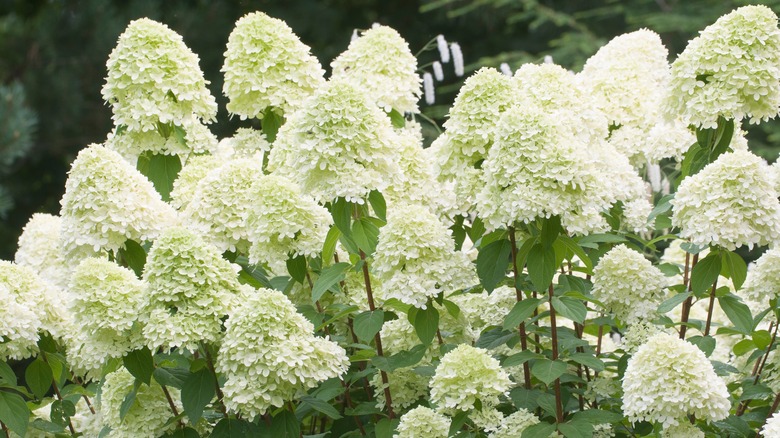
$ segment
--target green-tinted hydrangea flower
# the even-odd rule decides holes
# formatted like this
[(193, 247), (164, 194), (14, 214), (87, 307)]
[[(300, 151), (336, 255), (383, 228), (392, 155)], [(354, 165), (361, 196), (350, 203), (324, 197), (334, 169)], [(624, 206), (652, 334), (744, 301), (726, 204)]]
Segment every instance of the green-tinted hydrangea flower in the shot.
[(395, 135), (389, 118), (377, 107), (368, 101), (363, 91), (348, 82), (334, 80), (319, 88), (315, 94), (307, 100), (302, 109), (294, 113), (280, 129), (269, 158), (268, 170), (299, 184), (303, 192), (311, 195), (320, 203), (330, 202), (340, 197), (360, 203), (373, 190), (383, 191), (398, 172), (397, 159), (394, 145)]
[(380, 230), (378, 242), (372, 266), (374, 273), (382, 283), (385, 299), (396, 298), (405, 303), (420, 308), (425, 308), (427, 301), (442, 292), (447, 293), (472, 285), (476, 280), (473, 265), (465, 252), (455, 251), (455, 244), (450, 231), (426, 208), (419, 205), (396, 205), (387, 215), (387, 224)]
[(143, 276), (149, 287), (149, 302), (143, 313), (145, 326), (143, 332), (150, 349), (178, 347), (196, 351), (200, 342), (216, 342), (221, 334), (222, 319), (231, 307), (239, 290), (236, 266), (222, 258), (217, 248), (207, 243), (195, 233), (180, 227), (173, 227), (164, 231), (149, 250)]
[[(688, 438), (705, 438), (705, 433), (699, 429), (699, 428), (687, 421), (681, 421), (679, 424), (671, 426), (665, 427), (661, 433), (661, 438), (679, 438), (683, 437)], [(769, 437), (770, 436), (765, 435), (763, 436)]]
[(663, 273), (640, 253), (629, 248), (622, 244), (613, 248), (602, 257), (593, 272), (593, 286), (592, 293), (594, 297), (602, 302), (608, 311), (612, 312), (621, 321), (632, 323), (640, 319), (652, 318), (657, 307), (664, 298), (664, 289), (667, 280)]
[(193, 116), (188, 120), (182, 122), (181, 131), (178, 126), (175, 132), (167, 132), (168, 128), (145, 131), (135, 131), (115, 128), (113, 132), (109, 134), (105, 142), (106, 147), (117, 152), (132, 164), (136, 163), (139, 156), (145, 152), (156, 154), (178, 155), (183, 158), (187, 158), (192, 154), (201, 154), (214, 151), (218, 143), (216, 136), (204, 125)]
[(497, 360), (490, 356), (486, 350), (473, 347), (467, 344), (462, 344), (445, 354), (437, 368), (431, 382), (431, 401), (441, 409), (467, 411), (473, 409), (478, 399), (482, 404), (483, 408), (498, 405), (499, 397), (506, 394), (511, 384), (509, 377)]
[(646, 124), (636, 125), (625, 125), (612, 131), (608, 141), (619, 152), (627, 156), (634, 167), (639, 168), (648, 163), (657, 163), (666, 158), (674, 158), (681, 162), (683, 155), (696, 140), (695, 136), (685, 124), (677, 120), (669, 121), (650, 119)]
[(239, 128), (232, 137), (222, 139), (219, 143), (216, 154), (224, 159), (245, 158), (251, 158), (262, 162), (264, 156), (271, 150), (271, 145), (262, 131), (250, 128)]
[(513, 438), (521, 436), (523, 431), (529, 427), (539, 423), (539, 419), (532, 413), (520, 407), (517, 411), (503, 418), (497, 430), (489, 435), (488, 438)]
[(417, 60), (410, 50), (406, 41), (393, 29), (387, 26), (378, 25), (363, 33), (360, 37), (352, 41), (347, 50), (338, 56), (331, 64), (333, 71), (333, 78), (349, 80), (357, 87), (366, 91), (371, 100), (388, 113), (393, 109), (401, 113), (409, 112), (414, 113), (419, 112), (417, 104), (421, 94), (421, 79), (417, 72)]
[(748, 151), (738, 150), (733, 152), (724, 153), (698, 173), (683, 180), (672, 203), (673, 207), (672, 224), (681, 229), (680, 237), (687, 238), (699, 246), (719, 245), (730, 250), (740, 246), (766, 245), (777, 241), (780, 236), (780, 206), (778, 195), (772, 182), (769, 167), (762, 159)]
[(80, 151), (70, 170), (61, 204), (62, 227), (61, 236), (66, 251), (70, 254), (95, 254), (103, 250), (118, 251), (129, 238), (138, 242), (156, 239), (161, 230), (177, 221), (175, 211), (161, 199), (151, 182), (116, 153), (100, 145), (94, 144)]
[(775, 413), (768, 418), (765, 424), (761, 430), (761, 435), (766, 438), (773, 438), (780, 437), (780, 414)]
[(675, 335), (660, 333), (649, 339), (629, 360), (623, 380), (623, 411), (630, 422), (645, 421), (662, 423), (665, 427), (674, 426), (688, 421), (687, 416), (693, 414), (698, 420), (717, 421), (726, 418), (730, 409), (729, 395), (724, 381), (716, 375), (710, 362), (699, 348)]
[(225, 162), (221, 157), (212, 155), (191, 156), (179, 172), (173, 184), (173, 189), (170, 193), (170, 204), (179, 211), (184, 211), (196, 195), (198, 186), (212, 170), (218, 169)]
[(215, 99), (210, 93), (202, 72), (198, 66), (198, 58), (184, 43), (182, 37), (164, 25), (149, 19), (143, 18), (131, 22), (119, 38), (117, 45), (111, 53), (107, 62), (108, 76), (102, 90), (103, 98), (112, 105), (115, 126), (126, 126), (129, 131), (150, 131), (158, 129), (158, 123), (185, 126), (194, 117), (209, 121), (215, 118), (217, 110)]
[(302, 194), (298, 186), (276, 175), (266, 175), (258, 178), (251, 188), (251, 210), (247, 221), (248, 239), (251, 243), (249, 250), (249, 258), (252, 263), (264, 263), (279, 273), (285, 272), (285, 262), (290, 255), (295, 256), (302, 255), (314, 257), (320, 252), (330, 227), (333, 222), (331, 215), (326, 209), (318, 205), (312, 198)]
[[(152, 379), (149, 385), (143, 384), (136, 388), (135, 401), (125, 413), (124, 418), (119, 418), (127, 394), (134, 390), (135, 377), (123, 367), (105, 376), (101, 391), (100, 416), (104, 425), (112, 428), (109, 436), (120, 438), (155, 438), (175, 429), (177, 425), (177, 421), (169, 421), (174, 417), (162, 388), (156, 380)], [(172, 400), (179, 400), (179, 391), (173, 387), (168, 387)], [(181, 403), (176, 402), (178, 412), (182, 411)]]
[(295, 307), (283, 293), (274, 290), (262, 289), (243, 292), (240, 306), (236, 308), (225, 323), (226, 330), (216, 367), (227, 379), (223, 387), (225, 405), (231, 410), (251, 419), (264, 413), (272, 406), (281, 407), (285, 402), (293, 399), (297, 393), (314, 387), (324, 380), (337, 377), (346, 372), (349, 363), (345, 350), (332, 341), (313, 335), (314, 327), (306, 318), (297, 312)]
[(775, 248), (767, 251), (758, 259), (753, 267), (748, 272), (746, 280), (740, 293), (747, 299), (765, 306), (780, 293), (780, 265), (780, 249)]
[(40, 309), (19, 301), (18, 293), (4, 282), (0, 282), (0, 299), (3, 304), (0, 308), (0, 341), (0, 360), (6, 361), (9, 359), (20, 360), (31, 356), (38, 351), (37, 344), (39, 337), (39, 330), (42, 326)]
[(324, 84), (324, 72), (316, 58), (310, 54), (310, 48), (302, 43), (285, 22), (268, 16), (261, 12), (253, 12), (239, 19), (229, 37), (224, 64), (221, 71), (225, 73), (223, 91), (230, 101), (227, 105), (228, 111), (243, 118), (263, 118), (263, 114), (269, 107), (281, 115), (291, 114), (301, 106), (305, 99)]
[(397, 433), (393, 438), (448, 438), (451, 420), (445, 416), (431, 409), (424, 406), (418, 406), (403, 415), (397, 428)]
[(666, 104), (667, 115), (671, 117), (682, 116), (684, 122), (705, 128), (715, 128), (719, 116), (739, 120), (748, 116), (753, 123), (775, 117), (780, 107), (780, 33), (777, 16), (770, 8), (762, 5), (754, 5), (739, 8), (720, 18), (692, 40), (672, 65), (670, 91)]
[(467, 293), (450, 297), (448, 299), (457, 304), (462, 314), (468, 322), (468, 327), (467, 332), (475, 342), (478, 339), (484, 329), (491, 326), (502, 326), (505, 317), (511, 310), (517, 301), (515, 289), (506, 286), (502, 286), (495, 289), (489, 294), (484, 291), (477, 293)]
[(70, 274), (60, 242), (61, 217), (42, 213), (34, 213), (24, 227), (18, 241), (18, 246), (14, 260), (18, 265), (27, 266), (37, 273), (41, 278), (61, 288), (66, 288)]

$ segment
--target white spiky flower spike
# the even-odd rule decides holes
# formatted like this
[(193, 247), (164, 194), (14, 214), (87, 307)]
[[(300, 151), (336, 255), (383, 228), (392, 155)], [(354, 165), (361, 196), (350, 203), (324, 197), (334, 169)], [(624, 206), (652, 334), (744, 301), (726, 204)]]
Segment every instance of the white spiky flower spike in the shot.
[(501, 72), (507, 76), (512, 77), (514, 73), (508, 63), (501, 63), (499, 68)]
[(450, 46), (455, 74), (459, 77), (463, 76), (464, 72), (464, 68), (463, 55), (460, 47), (458, 43), (451, 43)]
[(428, 71), (423, 74), (423, 85), (425, 98), (427, 105), (433, 105), (435, 102), (434, 84), (433, 77)]
[(436, 38), (438, 50), (440, 54), (441, 62), (444, 63), (448, 63), (450, 60), (450, 53), (449, 49), (448, 44), (444, 36), (440, 34)]
[(553, 57), (550, 55), (545, 55), (544, 58), (544, 63), (547, 64), (553, 64)]
[(442, 65), (439, 61), (434, 61), (432, 65), (433, 71), (434, 76), (437, 81), (442, 81), (444, 78), (443, 70)]

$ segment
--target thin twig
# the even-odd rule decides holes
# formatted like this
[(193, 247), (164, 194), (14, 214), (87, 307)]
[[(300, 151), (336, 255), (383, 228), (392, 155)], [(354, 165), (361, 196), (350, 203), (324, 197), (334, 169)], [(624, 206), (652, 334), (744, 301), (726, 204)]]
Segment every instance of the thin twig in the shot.
[[(514, 282), (517, 303), (523, 300), (521, 291), (518, 285), (519, 277), (520, 273), (519, 272), (520, 269), (517, 264), (517, 249), (515, 235), (515, 228), (510, 226), (508, 230), (511, 245), (512, 265), (514, 276)], [(527, 348), (527, 336), (525, 326), (525, 322), (521, 321), (518, 328), (520, 338), (521, 350), (526, 352)], [(524, 384), (526, 389), (531, 389), (530, 366), (527, 360), (523, 364)]]

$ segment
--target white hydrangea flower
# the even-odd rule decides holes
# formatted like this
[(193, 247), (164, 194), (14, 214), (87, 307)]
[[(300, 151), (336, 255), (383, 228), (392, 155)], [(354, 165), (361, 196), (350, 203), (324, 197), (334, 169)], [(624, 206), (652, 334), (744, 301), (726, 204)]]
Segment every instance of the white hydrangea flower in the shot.
[(56, 340), (65, 336), (70, 328), (67, 323), (68, 315), (66, 311), (67, 292), (40, 278), (31, 268), (0, 259), (0, 287), (7, 288), (8, 293), (14, 296), (17, 304), (30, 308), (37, 314), (40, 324), (38, 328), (51, 334)]
[(780, 414), (775, 413), (769, 418), (768, 418), (765, 424), (761, 430), (761, 435), (765, 438), (780, 438)]
[(61, 288), (66, 288), (70, 274), (60, 242), (61, 217), (43, 213), (34, 213), (24, 227), (18, 241), (18, 248), (15, 254), (14, 260), (18, 265), (30, 267), (34, 271), (43, 279)]
[(135, 131), (116, 128), (108, 135), (104, 146), (117, 152), (126, 160), (134, 166), (140, 155), (146, 152), (164, 155), (178, 155), (182, 158), (186, 158), (193, 154), (200, 154), (214, 151), (218, 144), (216, 136), (204, 125), (193, 116), (188, 120), (182, 122), (182, 127), (172, 128), (177, 131), (171, 131), (167, 128), (145, 131)]
[(314, 387), (324, 380), (337, 377), (346, 372), (349, 362), (345, 350), (332, 341), (315, 336), (313, 325), (299, 313), (286, 296), (280, 292), (266, 289), (243, 293), (242, 302), (225, 323), (226, 330), (215, 369), (227, 378), (223, 388), (227, 408), (250, 418), (264, 413), (272, 406), (281, 407), (285, 402), (293, 399), (297, 393)]
[(502, 326), (505, 318), (517, 302), (516, 291), (512, 288), (508, 286), (500, 286), (492, 291), (490, 294), (484, 291), (477, 293), (469, 293), (448, 297), (448, 299), (457, 304), (460, 309), (461, 313), (468, 322), (469, 327), (467, 331), (471, 336), (474, 343), (478, 339), (484, 329), (490, 326)]
[(401, 418), (394, 438), (447, 438), (449, 435), (449, 429), (451, 424), (451, 420), (445, 416), (431, 409), (424, 406), (419, 406), (404, 414)]
[(184, 43), (182, 37), (165, 25), (146, 18), (142, 18), (131, 22), (121, 35), (107, 62), (108, 75), (101, 91), (104, 99), (112, 105), (115, 126), (126, 126), (129, 131), (150, 131), (158, 129), (158, 123), (175, 125), (181, 127), (192, 121), (192, 117), (208, 121), (215, 119), (217, 110), (216, 101), (207, 88), (207, 83), (198, 65), (199, 59)]
[(661, 333), (652, 337), (630, 358), (623, 379), (623, 412), (631, 422), (646, 421), (663, 423), (664, 427), (674, 426), (687, 421), (687, 415), (694, 414), (698, 420), (717, 421), (727, 417), (730, 409), (729, 394), (724, 381), (716, 375), (710, 362), (699, 348), (675, 335)]
[(150, 349), (178, 347), (196, 351), (200, 342), (216, 342), (221, 334), (222, 318), (228, 313), (239, 290), (237, 275), (238, 266), (234, 265), (222, 258), (217, 248), (210, 245), (193, 232), (180, 227), (171, 227), (163, 232), (149, 250), (143, 276), (148, 285), (148, 304), (143, 313), (144, 336)]
[(648, 163), (655, 164), (666, 158), (674, 158), (680, 162), (684, 154), (697, 139), (688, 126), (678, 120), (668, 121), (653, 119), (644, 124), (636, 125), (625, 125), (612, 131), (608, 140), (611, 145), (618, 151), (627, 156), (634, 167), (638, 168)]
[(249, 246), (247, 225), (252, 207), (252, 188), (257, 180), (263, 175), (262, 162), (249, 158), (237, 158), (226, 163), (208, 173), (198, 185), (186, 208), (182, 213), (182, 217), (188, 219), (188, 227), (204, 236), (207, 241), (215, 246), (222, 252), (229, 250), (236, 252), (246, 253)]
[(487, 407), (480, 409), (475, 409), (469, 413), (469, 419), (473, 421), (476, 426), (486, 432), (494, 432), (498, 430), (504, 417), (502, 412), (493, 407)]
[(454, 250), (455, 244), (450, 231), (426, 207), (410, 204), (397, 206), (387, 214), (387, 223), (380, 231), (372, 268), (374, 273), (382, 284), (385, 299), (396, 298), (405, 303), (420, 308), (426, 308), (426, 302), (440, 293), (446, 293), (467, 287), (476, 282), (474, 267), (466, 253)]
[(771, 181), (769, 166), (761, 159), (748, 151), (738, 150), (733, 152), (724, 153), (698, 173), (683, 180), (672, 202), (673, 207), (672, 224), (681, 228), (680, 237), (687, 238), (699, 246), (719, 245), (732, 251), (739, 246), (765, 245), (777, 241), (780, 233), (780, 206), (777, 193)]
[(226, 109), (231, 113), (239, 115), (242, 120), (248, 118), (262, 118), (265, 110), (271, 108), (280, 115), (287, 115), (302, 107), (304, 100), (325, 83), (324, 72), (316, 58), (310, 54), (310, 48), (303, 44), (284, 21), (272, 18), (261, 12), (252, 12), (239, 19), (229, 37), (225, 57), (225, 61), (221, 71), (225, 73), (223, 92), (230, 99)]
[[(602, 424), (597, 424), (593, 426), (593, 438), (611, 438), (615, 437), (615, 433), (612, 425), (608, 423)], [(676, 435), (677, 437), (681, 437), (683, 435)]]
[(38, 352), (37, 343), (39, 339), (39, 332), (42, 322), (40, 309), (29, 305), (20, 299), (17, 292), (4, 282), (0, 282), (0, 300), (3, 304), (0, 308), (0, 360), (7, 361), (8, 359), (19, 360), (27, 358)]
[(280, 129), (269, 158), (268, 170), (298, 183), (304, 193), (310, 194), (320, 203), (330, 202), (340, 197), (359, 203), (373, 190), (383, 191), (398, 173), (396, 152), (394, 147), (395, 135), (389, 118), (377, 107), (368, 101), (362, 90), (347, 82), (334, 80), (319, 88), (315, 94), (307, 100), (302, 109), (294, 113)]
[(498, 430), (489, 434), (487, 438), (515, 438), (521, 436), (523, 431), (529, 427), (539, 423), (539, 419), (531, 412), (520, 407), (517, 411), (503, 418), (499, 426)]
[(346, 51), (340, 54), (331, 64), (333, 72), (332, 77), (338, 79), (345, 79), (352, 82), (356, 87), (365, 90), (370, 99), (387, 113), (394, 109), (402, 114), (406, 112), (419, 113), (417, 103), (422, 93), (420, 77), (417, 72), (417, 59), (411, 52), (407, 43), (397, 31), (387, 26), (379, 25), (365, 31), (361, 36), (350, 43)]
[(623, 333), (620, 342), (620, 348), (624, 350), (625, 352), (633, 354), (634, 353), (653, 336), (663, 331), (659, 326), (646, 319), (639, 319), (630, 323)]
[(297, 185), (275, 174), (258, 177), (251, 189), (251, 210), (246, 224), (248, 239), (251, 243), (249, 250), (250, 263), (264, 263), (277, 272), (284, 272), (289, 254), (293, 256), (303, 255), (313, 257), (321, 251), (330, 227), (333, 221), (329, 212), (310, 197), (303, 195)]
[(441, 409), (467, 411), (473, 409), (477, 398), (481, 401), (483, 407), (498, 405), (500, 395), (505, 395), (512, 383), (508, 375), (501, 367), (498, 361), (489, 355), (488, 351), (465, 344), (461, 344), (446, 354), (442, 358), (431, 381), (431, 401)]
[(686, 123), (705, 128), (716, 128), (718, 116), (738, 120), (748, 116), (752, 124), (775, 117), (780, 107), (780, 33), (777, 16), (768, 6), (753, 5), (739, 8), (721, 17), (692, 40), (672, 65), (670, 91), (666, 101), (666, 114), (671, 117), (681, 116)]
[(620, 320), (630, 324), (640, 319), (652, 318), (657, 307), (665, 297), (664, 288), (667, 282), (665, 275), (640, 253), (629, 248), (624, 243), (616, 246), (600, 258), (598, 265), (593, 270), (593, 286), (592, 293), (595, 298), (603, 303), (607, 310), (611, 312)]
[(66, 251), (72, 255), (78, 253), (95, 254), (103, 250), (116, 251), (123, 247), (126, 240), (130, 239), (139, 242), (156, 239), (162, 229), (177, 222), (176, 214), (171, 206), (162, 201), (151, 182), (116, 153), (100, 145), (94, 144), (80, 151), (72, 165), (65, 187), (65, 193), (61, 201), (62, 209), (61, 237)]
[[(175, 429), (177, 425), (177, 421), (171, 421), (173, 414), (162, 388), (153, 378), (149, 385), (141, 385), (137, 388), (135, 401), (127, 411), (123, 419), (120, 419), (120, 409), (126, 396), (134, 387), (135, 377), (123, 367), (105, 376), (102, 387), (100, 403), (100, 416), (104, 425), (111, 428), (110, 436), (120, 438), (155, 438)], [(172, 400), (180, 400), (179, 390), (168, 387)], [(176, 402), (178, 412), (182, 412), (181, 404)]]
[(600, 48), (597, 53), (588, 59), (578, 77), (585, 90), (593, 96), (598, 109), (606, 115), (611, 125), (643, 124), (646, 117), (654, 118), (658, 115), (660, 102), (669, 78), (668, 52), (657, 33), (646, 29), (640, 30), (615, 37), (608, 43)]
[(665, 427), (661, 433), (661, 438), (705, 438), (705, 433), (688, 421), (681, 421), (679, 424)]
[(777, 285), (780, 284), (780, 249), (770, 249), (759, 258), (748, 272), (747, 277), (740, 293), (744, 297), (749, 300), (760, 304), (764, 306), (768, 304), (770, 300), (776, 298), (780, 292)]
[(251, 158), (262, 162), (264, 157), (271, 150), (271, 145), (262, 131), (250, 128), (239, 128), (232, 137), (222, 139), (219, 144), (215, 154), (225, 159), (242, 158)]
[(223, 165), (225, 161), (221, 157), (212, 155), (197, 155), (189, 158), (184, 166), (183, 166), (173, 184), (173, 189), (170, 193), (170, 204), (179, 211), (184, 211), (196, 195), (198, 186), (206, 177), (211, 171), (216, 169)]

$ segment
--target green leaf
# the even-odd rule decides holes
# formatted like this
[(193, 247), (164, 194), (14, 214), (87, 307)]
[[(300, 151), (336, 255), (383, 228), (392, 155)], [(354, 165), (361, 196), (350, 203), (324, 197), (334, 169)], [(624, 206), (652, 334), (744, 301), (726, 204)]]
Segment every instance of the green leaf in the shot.
[(573, 353), (568, 359), (588, 367), (598, 372), (604, 371), (606, 365), (599, 359), (592, 354), (586, 353)]
[(590, 409), (577, 412), (572, 415), (572, 422), (586, 422), (594, 425), (598, 424), (615, 423), (622, 421), (623, 416), (617, 413), (609, 411), (594, 409)]
[(140, 385), (137, 379), (134, 384), (133, 389), (127, 394), (125, 396), (120, 406), (119, 414), (120, 420), (124, 420), (125, 417), (136, 401), (137, 391)]
[(389, 114), (390, 119), (392, 124), (394, 128), (404, 128), (406, 121), (402, 113), (401, 114), (398, 110), (392, 109)]
[(476, 347), (490, 350), (505, 344), (512, 339), (518, 336), (515, 330), (507, 331), (500, 328), (496, 328), (482, 333), (476, 343)]
[(531, 369), (531, 374), (547, 385), (548, 385), (557, 379), (567, 371), (567, 364), (557, 360), (553, 361), (548, 359), (541, 359), (536, 361)]
[(377, 422), (375, 428), (375, 432), (376, 438), (393, 438), (394, 432), (400, 421), (400, 419), (395, 419), (383, 418)]
[(303, 404), (308, 406), (313, 409), (333, 419), (338, 419), (342, 418), (338, 411), (333, 406), (326, 402), (317, 398), (310, 396), (304, 396), (300, 399)]
[(190, 427), (187, 427), (183, 429), (178, 429), (172, 432), (169, 432), (161, 438), (200, 438), (200, 434), (194, 429)]
[(269, 143), (273, 143), (280, 128), (284, 123), (284, 117), (275, 112), (272, 107), (267, 107), (263, 113), (261, 124), (261, 128)]
[(452, 317), (457, 318), (458, 318), (461, 312), (461, 311), (458, 305), (450, 300), (444, 299), (443, 304), (447, 311)]
[(501, 363), (501, 365), (506, 368), (518, 366), (532, 359), (543, 358), (543, 356), (530, 350), (526, 350), (506, 357)]
[(376, 310), (372, 311), (365, 311), (355, 316), (353, 324), (354, 334), (360, 339), (364, 341), (370, 342), (381, 329), (384, 322), (384, 312), (381, 310)]
[(17, 382), (16, 376), (12, 368), (4, 361), (0, 361), (0, 383), (4, 383), (8, 384), (12, 386), (16, 386)]
[(410, 350), (406, 351), (402, 351), (391, 356), (374, 356), (371, 360), (374, 365), (381, 370), (391, 372), (399, 368), (403, 368), (412, 366), (418, 363), (423, 358), (428, 347), (422, 344), (418, 344)]
[(476, 262), (477, 273), (481, 284), (487, 292), (492, 292), (495, 288), (505, 277), (511, 254), (511, 244), (509, 240), (505, 239), (501, 239), (487, 245), (479, 250)]
[(741, 356), (756, 349), (755, 342), (751, 339), (742, 339), (733, 346), (732, 350), (736, 356)]
[(0, 391), (0, 419), (8, 428), (11, 431), (22, 437), (26, 435), (30, 411), (23, 398), (17, 394), (3, 391)]
[(294, 413), (292, 413), (286, 410), (284, 410), (274, 416), (271, 422), (271, 429), (270, 427), (271, 435), (275, 438), (299, 438), (300, 434), (300, 425)]
[(376, 248), (378, 242), (379, 228), (368, 218), (363, 217), (352, 223), (352, 237), (359, 248), (368, 256), (372, 255)]
[(690, 292), (683, 293), (677, 294), (666, 300), (659, 306), (657, 311), (659, 314), (663, 314), (667, 313), (672, 310), (680, 304), (684, 302), (687, 298), (691, 296)]
[(74, 416), (76, 412), (75, 404), (71, 401), (67, 399), (57, 400), (51, 403), (50, 416), (51, 420), (56, 424), (64, 426), (68, 424), (70, 418)]
[(351, 236), (351, 228), (352, 204), (347, 201), (343, 198), (338, 198), (335, 202), (331, 204), (330, 209), (335, 225), (341, 233), (348, 237)]
[(571, 238), (563, 234), (558, 236), (558, 241), (560, 241), (564, 246), (566, 248), (576, 255), (583, 263), (587, 269), (586, 273), (590, 273), (593, 268), (592, 260), (590, 258), (579, 244)]
[(306, 258), (303, 254), (293, 258), (289, 258), (286, 262), (287, 269), (291, 277), (299, 283), (304, 284), (306, 277), (307, 269), (307, 265)]
[(332, 226), (327, 233), (322, 252), (322, 261), (324, 266), (330, 263), (334, 260), (334, 256), (336, 247), (341, 233), (338, 227)]
[(549, 438), (552, 433), (556, 431), (557, 428), (555, 424), (542, 423), (538, 423), (523, 430), (521, 438)]
[(751, 336), (758, 349), (763, 350), (767, 348), (771, 342), (771, 337), (770, 333), (766, 330), (759, 330), (753, 332)]
[(681, 166), (680, 181), (689, 176), (695, 175), (697, 173), (708, 163), (708, 150), (704, 148), (697, 143), (693, 144), (685, 154)]
[(154, 379), (160, 384), (166, 386), (175, 388), (181, 390), (185, 382), (191, 374), (189, 370), (178, 368), (156, 367), (153, 373)]
[(147, 254), (141, 245), (133, 240), (129, 239), (124, 242), (124, 247), (119, 249), (119, 255), (129, 268), (131, 268), (139, 278), (142, 276), (143, 271), (146, 261)]
[(518, 408), (523, 408), (533, 412), (539, 405), (537, 401), (539, 396), (542, 392), (538, 390), (529, 390), (522, 387), (516, 387), (510, 391), (510, 398), (513, 404)]
[(716, 129), (715, 130), (715, 135), (712, 141), (711, 151), (709, 155), (709, 162), (716, 160), (719, 156), (728, 151), (735, 129), (735, 124), (733, 119), (726, 119), (722, 116), (719, 116)]
[(255, 437), (259, 435), (259, 431), (257, 426), (243, 419), (227, 418), (222, 418), (217, 424), (209, 436), (212, 438), (238, 438)]
[(546, 249), (538, 243), (533, 245), (528, 255), (527, 262), (528, 272), (532, 282), (537, 291), (541, 292), (545, 292), (551, 283), (557, 268), (557, 261), (555, 256), (555, 252), (551, 249)]
[(454, 416), (450, 425), (449, 431), (447, 436), (451, 437), (456, 435), (461, 429), (468, 419), (468, 412), (458, 411), (458, 413)]
[(181, 400), (184, 411), (189, 418), (191, 423), (194, 424), (201, 418), (204, 409), (215, 396), (215, 387), (217, 383), (216, 378), (209, 368), (205, 367), (190, 375), (183, 384), (181, 391)]
[(527, 298), (516, 303), (504, 319), (503, 328), (506, 330), (510, 330), (517, 327), (526, 319), (533, 314), (542, 300), (537, 298)]
[(436, 308), (430, 303), (429, 304), (426, 309), (418, 309), (414, 317), (413, 325), (418, 336), (424, 345), (429, 345), (437, 333), (439, 321), (439, 314)]
[(695, 295), (699, 295), (710, 289), (720, 274), (721, 268), (721, 258), (718, 252), (712, 252), (703, 259), (698, 261), (698, 262), (694, 267), (691, 274), (691, 289)]
[(540, 242), (544, 249), (548, 250), (552, 247), (562, 230), (560, 216), (555, 215), (543, 220), (540, 236)]
[(712, 353), (716, 346), (716, 341), (714, 337), (708, 336), (701, 336), (697, 335), (686, 339), (688, 341), (697, 346), (708, 358)]
[(617, 243), (626, 242), (626, 237), (614, 234), (608, 234), (604, 233), (600, 234), (596, 233), (597, 234), (590, 234), (578, 239), (578, 243), (583, 246), (601, 243)]
[(736, 297), (732, 293), (718, 298), (719, 303), (721, 308), (738, 331), (746, 335), (750, 335), (753, 330), (753, 319), (749, 308)]
[(25, 371), (25, 379), (28, 386), (36, 397), (36, 398), (41, 399), (45, 396), (51, 386), (53, 378), (52, 368), (40, 358), (37, 358), (28, 365)]
[(312, 291), (312, 301), (315, 302), (319, 300), (326, 291), (336, 284), (344, 280), (346, 271), (352, 266), (348, 263), (341, 262), (343, 263), (337, 263), (328, 267), (323, 269), (314, 284)]
[(65, 427), (61, 425), (48, 421), (46, 421), (40, 418), (35, 418), (31, 424), (34, 428), (52, 434), (65, 433)]
[(387, 210), (386, 202), (381, 192), (374, 190), (368, 194), (368, 200), (374, 212), (379, 219), (386, 222), (386, 208)]
[(173, 155), (155, 154), (148, 151), (140, 155), (137, 162), (137, 169), (152, 182), (155, 188), (165, 202), (170, 201), (170, 193), (173, 189), (173, 185), (182, 167), (180, 159), (178, 155)]
[(552, 305), (558, 314), (578, 323), (583, 323), (587, 315), (587, 309), (582, 301), (568, 297), (553, 297), (551, 300)]
[(740, 290), (745, 281), (747, 274), (747, 266), (744, 260), (737, 254), (732, 251), (722, 251), (723, 261), (722, 272), (726, 277), (731, 279), (736, 290)]
[(567, 438), (591, 438), (593, 434), (593, 425), (588, 423), (576, 422), (570, 423), (564, 423), (558, 425), (558, 430)]
[(154, 363), (151, 352), (147, 347), (143, 347), (143, 348), (129, 352), (123, 359), (123, 363), (126, 369), (137, 379), (148, 385), (150, 384), (152, 375), (154, 370)]

